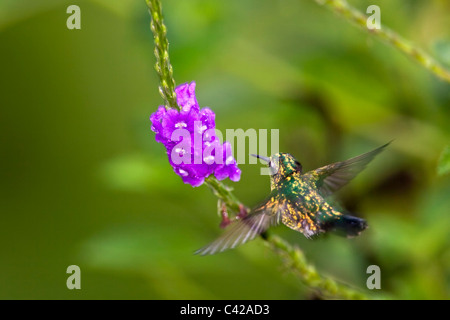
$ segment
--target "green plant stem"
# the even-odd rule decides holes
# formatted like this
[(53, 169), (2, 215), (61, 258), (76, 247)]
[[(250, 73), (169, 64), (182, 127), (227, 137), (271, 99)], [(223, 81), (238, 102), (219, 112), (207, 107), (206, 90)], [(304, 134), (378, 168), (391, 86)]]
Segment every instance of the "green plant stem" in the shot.
[[(263, 238), (269, 246), (284, 260), (286, 264), (294, 273), (298, 275), (304, 284), (316, 291), (324, 297), (330, 298), (353, 299), (364, 299), (365, 296), (347, 287), (319, 274), (313, 266), (309, 264), (301, 251), (280, 238), (275, 236), (268, 236)], [(162, 18), (161, 4), (159, 0), (146, 0), (152, 18), (151, 27), (154, 35), (156, 63), (156, 70), (160, 78), (160, 92), (166, 104), (166, 107), (173, 108), (179, 108), (176, 102), (176, 98), (174, 90), (175, 84), (172, 68), (169, 61), (168, 42), (166, 35), (166, 28), (163, 23)], [(228, 208), (237, 214), (240, 211), (241, 203), (232, 192), (230, 187), (228, 187), (211, 175), (205, 181), (216, 197), (225, 203)]]
[(236, 213), (239, 213), (241, 203), (234, 195), (231, 188), (226, 186), (215, 178), (214, 176), (210, 176), (205, 179), (205, 182), (210, 188), (216, 196), (216, 197), (224, 202), (229, 209)]
[(379, 29), (371, 29), (367, 28), (367, 16), (363, 13), (348, 4), (346, 0), (315, 0), (316, 2), (329, 8), (333, 11), (343, 16), (346, 20), (356, 24), (375, 36), (385, 41), (417, 62), (438, 77), (443, 80), (450, 83), (450, 71), (441, 66), (436, 60), (419, 48), (395, 32), (388, 28), (383, 26)]
[(356, 300), (363, 300), (368, 299), (364, 294), (338, 283), (332, 279), (322, 276), (319, 273), (313, 265), (309, 264), (303, 252), (297, 247), (293, 246), (278, 236), (269, 236), (266, 240), (268, 245), (277, 252), (282, 258), (287, 266), (293, 273), (297, 274), (305, 285), (314, 290), (321, 296), (328, 298), (332, 298)]
[(159, 91), (165, 103), (166, 108), (180, 109), (176, 101), (176, 94), (174, 90), (175, 86), (175, 81), (173, 75), (173, 71), (169, 57), (169, 43), (167, 37), (167, 30), (164, 24), (163, 19), (161, 3), (159, 0), (145, 0), (149, 9), (151, 17), (151, 22), (150, 26), (154, 36), (155, 49), (154, 52), (156, 59), (155, 67), (160, 79)]

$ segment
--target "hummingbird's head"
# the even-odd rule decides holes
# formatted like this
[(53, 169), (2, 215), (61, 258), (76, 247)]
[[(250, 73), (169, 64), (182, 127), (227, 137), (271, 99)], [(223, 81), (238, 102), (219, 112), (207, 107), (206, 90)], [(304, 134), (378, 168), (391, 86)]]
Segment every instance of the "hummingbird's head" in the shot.
[(261, 159), (267, 163), (269, 167), (272, 180), (277, 183), (290, 175), (295, 172), (299, 172), (302, 173), (302, 167), (300, 163), (291, 155), (287, 153), (278, 153), (271, 156), (270, 158), (257, 155), (252, 155)]

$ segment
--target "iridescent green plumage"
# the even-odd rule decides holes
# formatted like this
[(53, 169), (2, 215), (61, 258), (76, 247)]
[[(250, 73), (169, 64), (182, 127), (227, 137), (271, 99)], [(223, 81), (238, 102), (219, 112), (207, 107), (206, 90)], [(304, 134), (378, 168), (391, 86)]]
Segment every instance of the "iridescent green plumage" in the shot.
[(365, 168), (368, 163), (388, 145), (387, 144), (372, 151), (344, 161), (335, 163), (307, 172), (303, 174), (301, 165), (291, 154), (279, 153), (269, 158), (256, 156), (267, 161), (270, 169), (271, 192), (267, 198), (244, 218), (230, 225), (224, 234), (207, 246), (197, 251), (198, 254), (212, 254), (232, 248), (249, 241), (267, 230), (270, 226), (279, 224), (281, 222), (291, 229), (301, 232), (308, 238), (323, 232), (333, 231), (346, 236), (356, 236), (367, 227), (365, 220), (347, 214), (333, 207), (326, 198), (346, 184)]

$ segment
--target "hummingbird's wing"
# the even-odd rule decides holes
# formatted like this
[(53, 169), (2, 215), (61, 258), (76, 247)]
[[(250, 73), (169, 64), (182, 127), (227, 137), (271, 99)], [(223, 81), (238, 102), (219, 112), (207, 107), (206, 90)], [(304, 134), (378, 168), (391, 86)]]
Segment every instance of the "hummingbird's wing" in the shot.
[(321, 194), (326, 197), (338, 190), (345, 185), (364, 169), (370, 161), (374, 159), (374, 157), (384, 150), (390, 143), (390, 142), (382, 146), (371, 151), (345, 161), (333, 163), (311, 171), (306, 173), (305, 176), (310, 176), (311, 181), (315, 182), (316, 187)]
[(205, 255), (218, 253), (230, 248), (234, 248), (253, 239), (265, 231), (271, 226), (279, 224), (281, 220), (281, 212), (283, 211), (284, 201), (279, 201), (273, 197), (269, 196), (269, 198), (259, 206), (254, 209), (244, 218), (230, 224), (222, 235), (210, 244), (196, 251), (195, 254)]

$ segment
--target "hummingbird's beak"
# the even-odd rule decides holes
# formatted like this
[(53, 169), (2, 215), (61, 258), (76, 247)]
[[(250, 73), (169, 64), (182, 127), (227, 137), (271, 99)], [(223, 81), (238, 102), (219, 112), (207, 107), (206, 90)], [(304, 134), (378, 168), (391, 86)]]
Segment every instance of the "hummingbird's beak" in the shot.
[(270, 162), (270, 158), (258, 155), (252, 154), (251, 155), (255, 157), (263, 160), (267, 162), (268, 163)]

